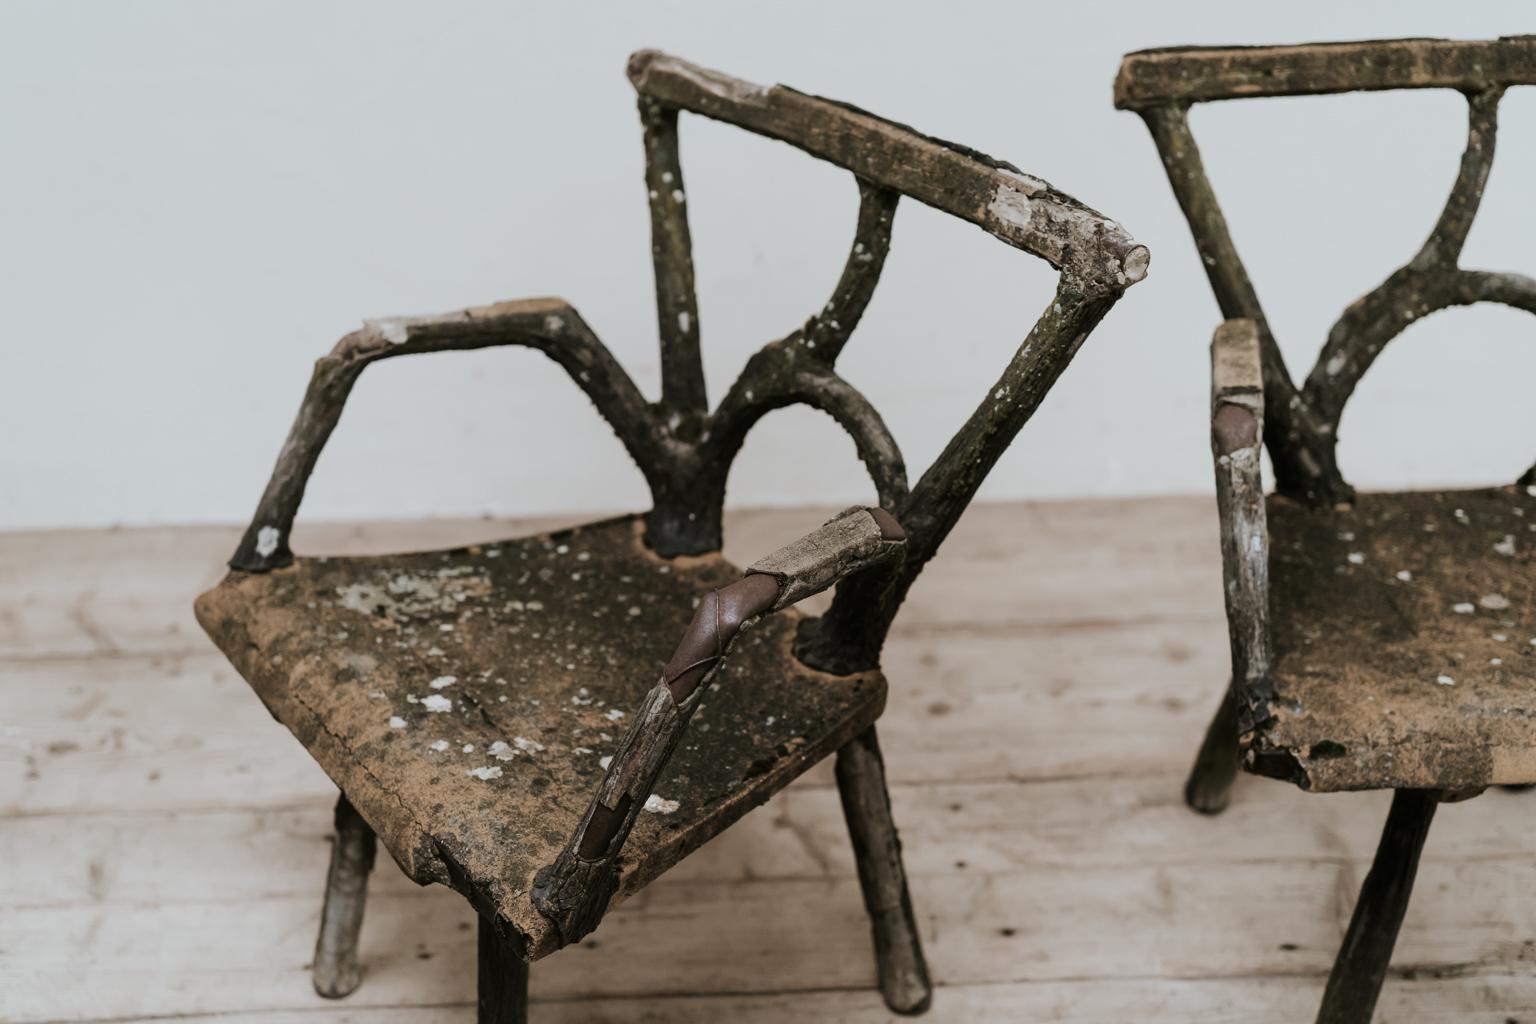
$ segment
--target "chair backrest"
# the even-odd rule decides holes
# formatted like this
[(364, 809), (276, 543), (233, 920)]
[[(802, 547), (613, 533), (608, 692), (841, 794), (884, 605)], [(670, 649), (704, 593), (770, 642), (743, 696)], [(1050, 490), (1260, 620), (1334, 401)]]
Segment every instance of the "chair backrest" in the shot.
[[(730, 467), (752, 426), (771, 410), (802, 403), (827, 412), (851, 435), (885, 509), (896, 515), (909, 535), (905, 564), (876, 582), (864, 574), (840, 589), (819, 631), (819, 664), (865, 667), (874, 660), (898, 604), (997, 461), (1096, 324), (1129, 286), (1145, 276), (1150, 255), (1117, 224), (1015, 167), (848, 106), (784, 88), (755, 86), (653, 51), (641, 51), (628, 64), (643, 122), (660, 335), (662, 394), (650, 403), (575, 310), (560, 299), (532, 299), (461, 310), (442, 315), (369, 321), (317, 362), (308, 390), (253, 519), (230, 563), (238, 571), (265, 572), (290, 563), (289, 534), (308, 480), (356, 380), (368, 364), (400, 355), (517, 344), (542, 350), (566, 369), (618, 435), (649, 484), (655, 504), (646, 521), (646, 541), (667, 558), (719, 551), (726, 482)], [(1055, 295), (995, 384), (915, 486), (909, 488), (901, 452), (879, 414), (833, 367), (873, 294), (888, 250), (895, 207), (903, 194), (975, 224), (1009, 244), (1046, 260), (1060, 272)], [(861, 199), (852, 247), (830, 300), (796, 330), (757, 351), (717, 406), (709, 408), (702, 368), (686, 196), (678, 153), (677, 118), (684, 109), (792, 144), (855, 175)]]
[[(1536, 83), (1536, 35), (1485, 41), (1418, 39), (1264, 47), (1175, 48), (1131, 53), (1124, 58), (1115, 85), (1115, 106), (1136, 111), (1148, 125), (1192, 232), (1224, 317), (1253, 319), (1259, 327), (1267, 420), (1265, 436), (1280, 493), (1316, 504), (1333, 504), (1353, 497), (1336, 464), (1338, 426), (1347, 399), (1384, 346), (1415, 321), (1442, 308), (1488, 301), (1536, 312), (1536, 280), (1523, 275), (1461, 269), (1458, 261), (1483, 193), (1493, 157), (1499, 102), (1508, 86)], [(1332, 327), (1313, 368), (1300, 386), (1292, 380), (1231, 238), (1187, 122), (1190, 104), (1216, 100), (1415, 88), (1451, 88), (1464, 93), (1469, 107), (1469, 137), (1449, 199), (1421, 249), (1373, 290), (1347, 308)]]
[[(936, 550), (991, 469), (1100, 319), (1128, 287), (1146, 275), (1150, 254), (1116, 223), (1017, 167), (849, 106), (780, 86), (752, 85), (652, 50), (631, 57), (628, 74), (638, 92), (644, 130), (664, 389), (659, 406), (674, 443), (667, 465), (646, 470), (657, 503), (648, 523), (648, 542), (660, 553), (670, 555), (717, 550), (728, 469), (752, 426), (769, 411), (801, 402), (828, 413), (852, 436), (883, 506), (900, 519), (909, 536), (908, 555), (895, 580), (843, 585), (822, 625), (827, 651), (859, 636), (857, 662), (875, 657), (891, 618), (910, 584)], [(910, 490), (900, 449), (875, 408), (835, 372), (835, 363), (873, 295), (890, 244), (893, 215), (902, 195), (975, 224), (1008, 244), (1041, 258), (1060, 272), (1056, 294), (999, 379), (935, 461)], [(690, 111), (789, 144), (854, 174), (861, 204), (847, 263), (829, 301), (796, 331), (759, 349), (713, 411), (708, 407), (700, 358), (700, 328), (676, 130), (678, 111)]]

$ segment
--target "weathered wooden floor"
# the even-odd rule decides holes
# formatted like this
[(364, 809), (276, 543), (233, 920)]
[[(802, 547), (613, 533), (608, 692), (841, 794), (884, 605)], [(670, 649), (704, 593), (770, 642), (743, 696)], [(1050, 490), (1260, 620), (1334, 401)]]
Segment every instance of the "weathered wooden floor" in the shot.
[[(913, 593), (886, 654), (893, 695), (881, 728), (919, 916), (939, 989), (929, 1021), (1309, 1021), (1386, 809), (1384, 795), (1308, 796), (1268, 780), (1244, 779), (1226, 816), (1201, 820), (1179, 804), (1181, 778), (1224, 677), (1226, 660), (1212, 504), (1202, 498), (978, 506)], [(447, 889), (415, 889), (384, 859), (376, 872), (363, 937), (364, 985), (350, 1000), (328, 1004), (312, 994), (307, 976), (327, 855), (333, 788), (195, 628), (189, 606), (237, 540), (234, 528), (0, 534), (0, 1022), (215, 1020), (236, 1024), (434, 1024), (472, 1021), (475, 930), (468, 905)], [(829, 765), (823, 765), (611, 916), (592, 940), (534, 967), (537, 1021), (882, 1021), (864, 918)], [(1536, 1022), (1536, 794), (1494, 793), (1439, 812), (1378, 1021)], [(487, 539), (550, 524), (480, 521), (301, 528), (298, 550), (388, 550)], [(747, 561), (821, 521), (814, 510), (737, 513), (728, 551)]]

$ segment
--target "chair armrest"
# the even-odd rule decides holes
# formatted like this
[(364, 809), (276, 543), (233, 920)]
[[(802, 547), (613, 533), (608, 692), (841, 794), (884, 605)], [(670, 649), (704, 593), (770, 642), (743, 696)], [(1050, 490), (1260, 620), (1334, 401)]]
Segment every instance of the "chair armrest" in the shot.
[(560, 855), (536, 875), (532, 896), (535, 907), (555, 924), (563, 945), (578, 941), (598, 925), (617, 887), (619, 855), (629, 833), (708, 686), (723, 665), (740, 633), (763, 615), (786, 608), (858, 572), (888, 564), (905, 553), (906, 535), (894, 518), (879, 508), (850, 508), (815, 531), (750, 566), (741, 579), (704, 597), (659, 681), (645, 697), (590, 804)]
[(1247, 731), (1268, 716), (1268, 704), (1274, 693), (1270, 675), (1268, 541), (1261, 457), (1263, 446), (1264, 397), (1260, 337), (1256, 321), (1236, 318), (1219, 325), (1212, 342), (1211, 438), (1220, 523), (1225, 602), (1233, 667), (1233, 695), (1238, 703), (1239, 733)]
[(537, 298), (469, 308), (442, 315), (392, 318), (365, 322), (364, 327), (342, 338), (327, 355), (317, 360), (305, 395), (254, 516), (229, 564), (232, 569), (262, 573), (292, 563), (289, 534), (308, 480), (359, 376), (370, 363), (399, 355), (511, 345), (538, 348), (563, 366), (592, 400), (642, 466), (646, 464), (639, 449), (650, 441), (648, 404), (626, 373), (569, 303), (555, 298)]

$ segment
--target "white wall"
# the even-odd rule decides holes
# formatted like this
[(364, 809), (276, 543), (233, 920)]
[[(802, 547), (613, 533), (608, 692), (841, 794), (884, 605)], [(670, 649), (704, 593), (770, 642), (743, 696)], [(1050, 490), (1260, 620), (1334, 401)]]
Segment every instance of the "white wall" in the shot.
[[(1218, 315), (1144, 127), (1109, 103), (1120, 53), (1145, 46), (1411, 35), (1479, 37), (1533, 30), (1530, 6), (1514, 2), (965, 4), (487, 3), (7, 2), (0, 13), (0, 527), (237, 520), (249, 516), (316, 356), (365, 316), (438, 311), (505, 298), (558, 293), (576, 305), (650, 393), (657, 379), (639, 129), (624, 65), (629, 50), (652, 45), (755, 81), (777, 81), (847, 100), (1013, 161), (1122, 221), (1153, 250), (1152, 274), (1116, 308), (987, 485), (988, 498), (1206, 490), (1205, 345)], [(1413, 252), (1435, 218), (1464, 142), (1464, 103), (1448, 92), (1242, 102), (1198, 108), (1194, 127), (1293, 370), (1304, 371), (1337, 311)], [(577, 392), (536, 352), (502, 351), (402, 359), (369, 370), (318, 469), (304, 513), (318, 518), (641, 507), (641, 478)], [(910, 202), (900, 209), (886, 278), (842, 367), (883, 409), (916, 474), (984, 392), (1049, 294), (1050, 270), (974, 229)], [(709, 379), (716, 397), (757, 344), (790, 329), (824, 300), (842, 263), (856, 206), (851, 178), (783, 146), (693, 117), (682, 128)], [(1344, 424), (1344, 467), (1360, 484), (1507, 481), (1536, 458), (1536, 322), (1501, 307), (1443, 313), (1410, 330), (1371, 373)], [(732, 479), (732, 501), (747, 504), (860, 499), (868, 493), (849, 443), (819, 414), (792, 409), (761, 424)], [(1511, 93), (1484, 213), (1467, 247), (1467, 264), (1536, 272), (1536, 88)]]

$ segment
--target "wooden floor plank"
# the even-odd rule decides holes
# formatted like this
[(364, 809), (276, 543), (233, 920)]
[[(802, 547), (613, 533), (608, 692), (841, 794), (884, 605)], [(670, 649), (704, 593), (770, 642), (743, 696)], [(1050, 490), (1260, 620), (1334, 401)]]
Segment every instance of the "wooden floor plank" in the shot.
[[(1277, 864), (1264, 874), (1262, 914), (1238, 915), (1254, 902), (1254, 878), (1197, 865), (1122, 868), (1047, 868), (1000, 874), (963, 873), (914, 879), (913, 893), (935, 977), (952, 984), (1143, 978), (1213, 978), (1326, 973), (1347, 918), (1355, 871), (1326, 864)], [(319, 909), (312, 895), (240, 902), (10, 911), (5, 915), (5, 948), (37, 951), (6, 965), (6, 1009), (12, 1022), (99, 1016), (101, 1003), (91, 990), (110, 993), (119, 1016), (303, 1008), (314, 1001), (306, 971)], [(544, 998), (617, 997), (674, 993), (760, 993), (791, 989), (857, 989), (874, 985), (867, 926), (855, 880), (841, 879), (657, 884), (611, 915), (596, 936), (537, 965), (533, 991)], [(1536, 862), (1520, 861), (1426, 863), (1398, 945), (1397, 966), (1455, 973), (1531, 973), (1536, 961), (1528, 937), (1536, 932)], [(357, 1006), (435, 1005), (460, 999), (474, 986), (472, 914), (458, 895), (436, 888), (406, 894), (382, 893), (370, 904), (360, 953), (371, 975), (351, 1000)]]
[[(925, 1022), (979, 1024), (1027, 1021), (1042, 1024), (1096, 1024), (1166, 1020), (1190, 1024), (1252, 1024), (1256, 1021), (1299, 1021), (1311, 1018), (1322, 991), (1322, 978), (1291, 977), (1251, 979), (1108, 980), (940, 986)], [(888, 1024), (892, 1018), (871, 990), (839, 990), (754, 995), (688, 996), (560, 1000), (534, 999), (532, 1015), (540, 1024), (778, 1024), (788, 1020), (866, 1024)], [(1513, 1014), (1527, 1012), (1536, 1000), (1536, 980), (1498, 975), (1477, 975), (1426, 980), (1393, 979), (1383, 995), (1374, 1024), (1509, 1024)], [(276, 1012), (235, 1013), (211, 1018), (221, 1024), (470, 1024), (474, 1006), (468, 1001), (437, 1007), (372, 1008), (316, 1001), (313, 1007)], [(135, 1024), (184, 1024), (186, 1017), (134, 1018)]]
[[(1178, 800), (1183, 773), (1227, 669), (1213, 522), (1203, 499), (978, 506), (918, 588), (886, 655), (893, 695), (881, 726), (917, 909), (940, 987), (931, 1021), (1291, 1021), (1310, 1017), (1387, 805), (1383, 794), (1307, 795), (1275, 782), (1243, 778), (1230, 812), (1216, 820), (1191, 815)], [(202, 528), (0, 536), (0, 739), (0, 1021), (416, 1022), (470, 1021), (474, 933), (469, 909), (455, 893), (414, 888), (386, 860), (377, 871), (361, 949), (368, 979), (348, 1002), (319, 1001), (306, 980), (330, 831), (331, 785), (191, 626), (189, 596), (213, 578), (236, 530)], [(824, 764), (617, 911), (587, 945), (538, 964), (533, 985), (539, 1021), (884, 1021), (839, 803)], [(1493, 792), (1439, 813), (1378, 1021), (1524, 1021), (1536, 1011), (1536, 794)], [(445, 521), (312, 528), (310, 549), (369, 550), (445, 545), (548, 525)], [(733, 514), (738, 560), (798, 535), (823, 513), (804, 509)]]

